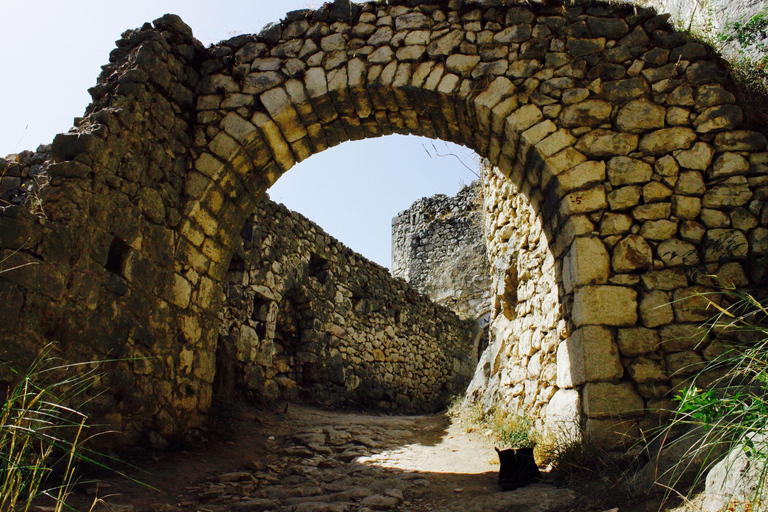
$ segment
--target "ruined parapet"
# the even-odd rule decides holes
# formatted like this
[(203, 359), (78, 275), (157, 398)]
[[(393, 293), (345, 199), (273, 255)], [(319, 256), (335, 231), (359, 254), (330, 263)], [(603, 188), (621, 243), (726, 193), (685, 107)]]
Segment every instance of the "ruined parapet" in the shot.
[(334, 405), (358, 404), (393, 411), (434, 411), (443, 408), (448, 397), (463, 392), (474, 370), (475, 360), (472, 344), (472, 322), (461, 320), (450, 310), (433, 303), (402, 280), (393, 279), (387, 270), (347, 248), (305, 217), (266, 199), (256, 207), (256, 212), (244, 228), (241, 248), (234, 257), (228, 274), (227, 305), (222, 314), (220, 350), (230, 350), (232, 370), (238, 386), (260, 401), (299, 400)]
[(457, 312), (461, 317), (476, 320), (490, 310), (491, 302), (490, 272), (486, 254), (482, 223), (482, 192), (478, 181), (465, 187), (452, 197), (441, 194), (418, 200), (408, 209), (399, 213), (392, 221), (392, 274), (403, 279), (435, 301)]

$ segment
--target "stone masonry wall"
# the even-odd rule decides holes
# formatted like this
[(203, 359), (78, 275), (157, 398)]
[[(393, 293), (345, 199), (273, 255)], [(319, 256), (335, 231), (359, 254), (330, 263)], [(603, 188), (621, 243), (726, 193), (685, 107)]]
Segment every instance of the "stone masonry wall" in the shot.
[(476, 319), (489, 312), (491, 304), (491, 284), (482, 226), (482, 197), (480, 184), (476, 182), (463, 188), (452, 198), (441, 194), (419, 200), (392, 220), (392, 275), (401, 277), (433, 300), (455, 311), (463, 318)]
[[(345, 141), (407, 132), (463, 144), (489, 160), (497, 177), (485, 195), (501, 202), (486, 222), (505, 235), (488, 234), (495, 279), (496, 338), (488, 376), (499, 375), (498, 404), (513, 395), (531, 402), (542, 420), (582, 427), (598, 444), (610, 444), (650, 422), (672, 388), (716, 349), (697, 338), (697, 325), (708, 312), (697, 294), (730, 283), (752, 290), (766, 286), (768, 262), (768, 156), (763, 127), (750, 125), (727, 69), (709, 47), (667, 25), (668, 17), (632, 5), (579, 0), (541, 3), (504, 0), (442, 0), (353, 3), (337, 0), (316, 10), (297, 10), (256, 35), (243, 34), (205, 49), (180, 19), (170, 14), (123, 35), (92, 91), (93, 101), (71, 132), (55, 137), (48, 162), (22, 166), (46, 165), (49, 183), (37, 193), (35, 209), (15, 203), (0, 211), (0, 260), (17, 270), (0, 274), (2, 358), (20, 366), (48, 342), (57, 341), (60, 355), (70, 361), (109, 359), (91, 404), (93, 417), (124, 433), (123, 444), (136, 443), (150, 431), (174, 437), (204, 423), (211, 405), (224, 285), (243, 227), (268, 188), (296, 163)], [(514, 347), (527, 340), (531, 340), (522, 395), (509, 361)], [(538, 239), (508, 233), (510, 220), (534, 215), (542, 230)], [(549, 377), (533, 384), (536, 372), (551, 372), (550, 343), (557, 341), (555, 387)]]
[(444, 407), (447, 397), (463, 392), (474, 370), (475, 360), (472, 348), (472, 322), (462, 321), (451, 311), (433, 303), (402, 280), (392, 278), (388, 271), (344, 246), (306, 218), (266, 199), (261, 203), (243, 231), (242, 248), (234, 259), (228, 275), (227, 300), (221, 329), (220, 350), (230, 350), (236, 383), (257, 398), (268, 401), (277, 399), (313, 401), (328, 404), (361, 404), (394, 411), (434, 411)]

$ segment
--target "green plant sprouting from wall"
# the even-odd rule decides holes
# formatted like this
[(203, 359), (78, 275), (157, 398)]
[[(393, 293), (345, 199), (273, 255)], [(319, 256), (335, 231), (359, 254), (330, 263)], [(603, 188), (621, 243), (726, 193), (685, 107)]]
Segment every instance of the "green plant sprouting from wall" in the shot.
[[(676, 430), (686, 432), (674, 442), (691, 443), (680, 465), (697, 465), (696, 473), (692, 489), (706, 477), (706, 472), (718, 462), (729, 447), (741, 446), (754, 465), (763, 468), (748, 506), (752, 512), (767, 510), (763, 501), (765, 485), (768, 481), (766, 471), (768, 459), (768, 445), (762, 440), (768, 421), (768, 311), (765, 304), (751, 295), (735, 291), (729, 291), (722, 294), (726, 307), (709, 301), (719, 312), (707, 325), (709, 333), (714, 335), (714, 341), (720, 348), (720, 355), (714, 358), (686, 384), (679, 389), (674, 398), (678, 405), (671, 426), (665, 428), (657, 440)], [(682, 471), (679, 467), (664, 475), (660, 475), (660, 485), (673, 487), (678, 482)], [(674, 474), (672, 481), (667, 481), (670, 474)]]

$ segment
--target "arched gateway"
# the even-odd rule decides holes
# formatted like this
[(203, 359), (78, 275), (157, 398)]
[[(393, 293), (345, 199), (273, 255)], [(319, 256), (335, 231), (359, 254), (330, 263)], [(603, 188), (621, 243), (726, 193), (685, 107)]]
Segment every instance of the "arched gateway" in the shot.
[(515, 4), (503, 0), (397, 1), (354, 4), (339, 0), (315, 10), (294, 11), (256, 35), (243, 35), (204, 49), (178, 17), (168, 15), (122, 36), (91, 93), (94, 100), (74, 129), (53, 141), (49, 184), (40, 195), (44, 217), (19, 206), (6, 208), (0, 217), (0, 244), (11, 263), (35, 263), (0, 276), (2, 345), (20, 362), (46, 340), (59, 340), (69, 358), (153, 356), (120, 362), (108, 376), (109, 390), (100, 398), (101, 416), (126, 431), (129, 443), (148, 424), (169, 435), (200, 424), (210, 408), (222, 283), (243, 225), (267, 189), (296, 163), (343, 141), (407, 132), (467, 145), (494, 165), (485, 185), (489, 248), (496, 273), (495, 339), (482, 368), (495, 402), (524, 406), (539, 416), (581, 421), (595, 438), (610, 443), (618, 420), (630, 431), (663, 401), (672, 384), (708, 357), (694, 326), (708, 315), (700, 299), (683, 299), (726, 282), (742, 286), (764, 284), (768, 251), (768, 155), (764, 135), (744, 129), (743, 113), (729, 89), (727, 73), (708, 48), (668, 28), (665, 17), (631, 6), (579, 1)]

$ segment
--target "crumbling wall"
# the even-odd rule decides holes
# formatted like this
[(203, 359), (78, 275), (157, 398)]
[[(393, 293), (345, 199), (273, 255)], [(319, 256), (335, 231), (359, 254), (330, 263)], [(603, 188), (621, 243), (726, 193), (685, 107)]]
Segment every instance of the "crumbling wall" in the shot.
[(455, 311), (462, 317), (475, 320), (489, 312), (491, 304), (491, 283), (482, 225), (482, 192), (478, 181), (462, 188), (455, 196), (451, 197), (441, 194), (418, 200), (408, 209), (399, 213), (392, 221), (392, 275), (401, 277), (433, 300)]
[(447, 397), (463, 392), (474, 370), (475, 362), (472, 347), (472, 322), (460, 320), (453, 312), (432, 302), (402, 280), (392, 278), (387, 270), (342, 245), (305, 217), (269, 200), (264, 200), (244, 228), (241, 248), (233, 259), (228, 275), (227, 306), (222, 315), (220, 351), (229, 350), (237, 384), (260, 400), (303, 400), (335, 405), (358, 404), (396, 411), (434, 411), (444, 407)]

